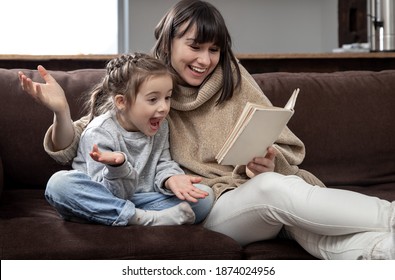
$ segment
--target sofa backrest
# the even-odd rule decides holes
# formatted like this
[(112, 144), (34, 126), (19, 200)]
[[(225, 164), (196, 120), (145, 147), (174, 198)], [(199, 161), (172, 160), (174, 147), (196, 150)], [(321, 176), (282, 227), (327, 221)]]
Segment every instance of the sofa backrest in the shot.
[[(288, 126), (306, 145), (306, 157), (301, 167), (312, 172), (328, 185), (364, 185), (395, 182), (395, 69), (381, 72), (355, 71), (331, 73), (265, 73), (253, 75), (259, 85), (275, 106), (284, 106), (294, 88), (301, 89), (295, 108), (295, 113)], [(20, 87), (17, 75), (18, 69), (0, 69), (0, 158), (5, 186), (12, 188), (16, 187), (43, 188), (49, 178), (55, 171), (69, 167), (59, 165), (43, 151), (43, 136), (54, 119), (52, 113), (41, 105), (33, 101)], [(50, 71), (64, 89), (71, 108), (72, 119), (76, 120), (82, 115), (81, 108), (84, 94), (104, 76), (104, 69), (86, 69), (67, 72), (61, 71)], [(26, 75), (37, 81), (41, 80), (36, 70), (23, 70)]]
[[(0, 96), (1, 100), (0, 119), (0, 157), (3, 166), (4, 186), (10, 188), (44, 188), (49, 177), (56, 171), (70, 167), (67, 166), (61, 166), (48, 156), (43, 149), (43, 138), (45, 133), (53, 120), (53, 114), (43, 106), (37, 103), (21, 89), (17, 75), (18, 69), (0, 69)], [(66, 72), (60, 71), (49, 71), (64, 89), (70, 104), (72, 117), (74, 120), (79, 118), (82, 114), (81, 110), (82, 96), (96, 83), (104, 76), (104, 70), (89, 69)], [(23, 69), (24, 73), (35, 81), (43, 81), (36, 70), (27, 70)]]
[(295, 113), (289, 123), (290, 128), (306, 145), (306, 157), (301, 167), (313, 173), (330, 186), (361, 185), (366, 185), (395, 182), (395, 69), (379, 72), (356, 71), (329, 73), (275, 73), (255, 74), (254, 78), (273, 104), (277, 106), (283, 106), (295, 87), (301, 88), (295, 108)]

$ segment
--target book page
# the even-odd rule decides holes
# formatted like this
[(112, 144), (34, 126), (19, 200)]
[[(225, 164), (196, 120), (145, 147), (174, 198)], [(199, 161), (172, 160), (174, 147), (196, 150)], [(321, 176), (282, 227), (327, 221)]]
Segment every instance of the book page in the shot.
[(277, 139), (295, 111), (293, 110), (299, 90), (300, 89), (296, 89), (284, 108), (258, 106), (251, 103), (247, 103), (234, 129), (218, 154), (216, 158), (219, 163), (225, 165), (244, 165), (251, 161), (254, 157), (261, 156), (265, 156), (268, 147), (272, 145)]

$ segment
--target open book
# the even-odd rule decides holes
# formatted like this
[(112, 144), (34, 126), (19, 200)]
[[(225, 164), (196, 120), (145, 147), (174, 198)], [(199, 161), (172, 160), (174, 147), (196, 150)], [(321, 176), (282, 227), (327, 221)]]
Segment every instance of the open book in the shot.
[(294, 106), (300, 89), (295, 89), (292, 95), (284, 108), (274, 107), (268, 107), (262, 106), (248, 102), (234, 128), (216, 157), (217, 162), (224, 165), (244, 165), (251, 161), (254, 157), (265, 155), (268, 147), (272, 145), (277, 139), (294, 113)]

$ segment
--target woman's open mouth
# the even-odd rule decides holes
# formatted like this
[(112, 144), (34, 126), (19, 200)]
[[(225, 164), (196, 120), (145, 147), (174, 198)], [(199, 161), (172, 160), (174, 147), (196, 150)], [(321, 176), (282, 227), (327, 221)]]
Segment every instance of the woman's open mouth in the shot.
[(193, 66), (189, 66), (190, 69), (194, 72), (199, 73), (197, 74), (202, 74), (206, 72), (207, 68), (201, 68)]

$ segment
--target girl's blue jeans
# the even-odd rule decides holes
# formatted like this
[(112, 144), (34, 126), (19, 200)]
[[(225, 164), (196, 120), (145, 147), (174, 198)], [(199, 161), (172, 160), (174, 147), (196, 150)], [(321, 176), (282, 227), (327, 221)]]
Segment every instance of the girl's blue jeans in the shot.
[[(131, 218), (135, 213), (135, 208), (146, 210), (154, 210), (158, 211), (172, 207), (184, 201), (175, 196), (167, 195), (157, 192), (141, 193), (137, 193), (129, 200), (122, 199), (115, 196), (102, 184), (93, 180), (83, 172), (73, 170), (69, 171), (60, 171), (52, 175), (47, 184), (45, 195), (48, 202), (55, 207), (59, 214), (66, 220), (85, 222), (91, 222), (115, 226), (126, 226)], [(206, 185), (196, 184), (196, 187), (209, 193), (209, 196), (203, 199), (199, 199), (197, 203), (189, 202), (196, 216), (195, 223), (199, 223), (203, 221), (209, 213), (214, 203), (214, 195), (212, 189)]]

